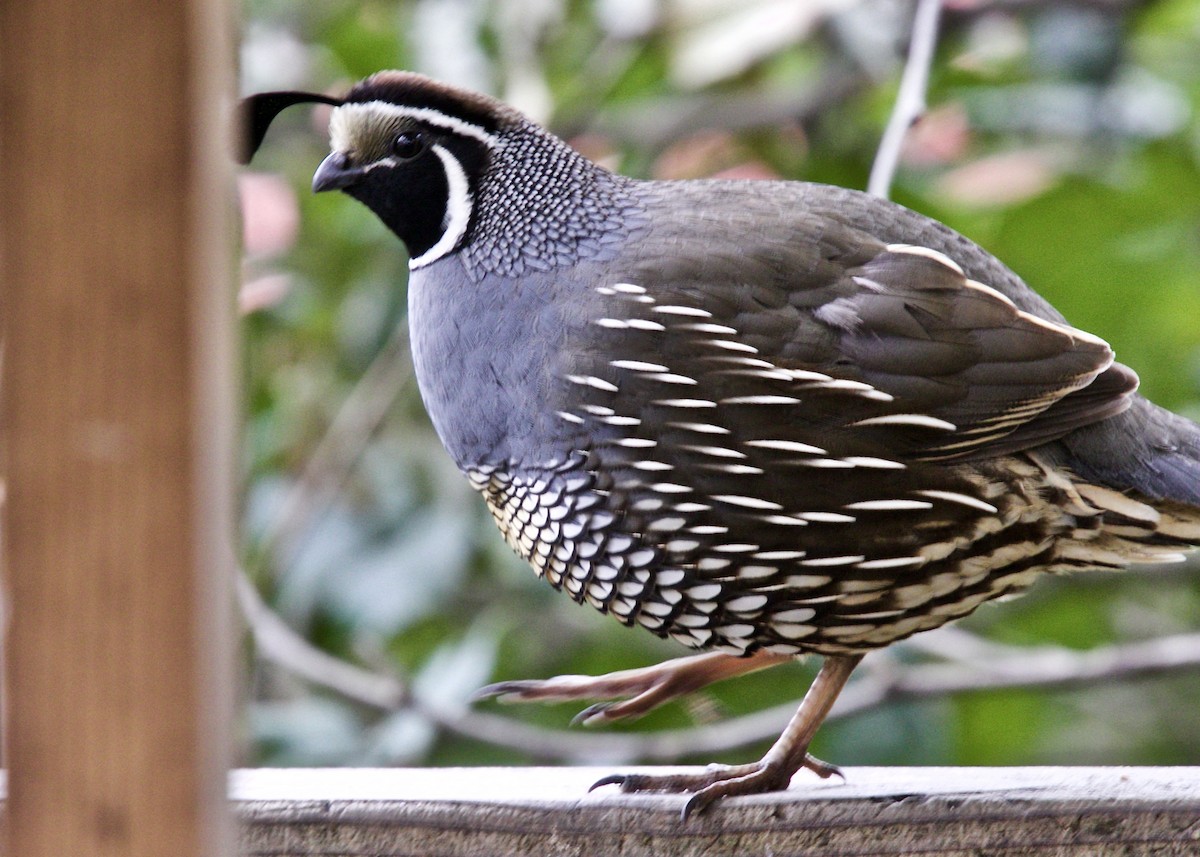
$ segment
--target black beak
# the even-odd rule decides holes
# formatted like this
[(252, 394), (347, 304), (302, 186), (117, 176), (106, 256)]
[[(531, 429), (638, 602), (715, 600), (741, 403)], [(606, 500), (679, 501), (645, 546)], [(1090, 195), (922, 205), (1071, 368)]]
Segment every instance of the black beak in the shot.
[(366, 172), (362, 169), (349, 166), (349, 157), (344, 153), (335, 151), (328, 155), (321, 163), (313, 176), (312, 189), (314, 193), (326, 191), (344, 189), (356, 183)]

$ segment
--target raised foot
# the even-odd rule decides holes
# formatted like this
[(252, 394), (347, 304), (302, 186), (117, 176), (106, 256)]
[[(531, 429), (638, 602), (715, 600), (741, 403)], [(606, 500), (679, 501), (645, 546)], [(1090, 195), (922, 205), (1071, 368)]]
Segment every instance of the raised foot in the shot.
[(731, 796), (759, 794), (788, 789), (793, 773), (802, 768), (811, 770), (824, 780), (834, 775), (844, 778), (839, 768), (805, 753), (802, 763), (796, 767), (764, 759), (752, 764), (736, 766), (711, 765), (701, 773), (668, 775), (618, 774), (602, 778), (592, 785), (589, 791), (608, 785), (618, 785), (624, 793), (652, 792), (693, 793), (681, 810), (681, 821), (686, 821), (693, 814), (701, 813), (719, 799)]
[(600, 676), (565, 675), (543, 680), (525, 680), (502, 682), (483, 687), (474, 694), (473, 700), (497, 698), (505, 702), (556, 702), (600, 699), (605, 701), (587, 707), (572, 722), (592, 724), (639, 717), (656, 707), (718, 681), (786, 662), (791, 657), (761, 653), (746, 657), (710, 653), (679, 658), (650, 667), (620, 671)]

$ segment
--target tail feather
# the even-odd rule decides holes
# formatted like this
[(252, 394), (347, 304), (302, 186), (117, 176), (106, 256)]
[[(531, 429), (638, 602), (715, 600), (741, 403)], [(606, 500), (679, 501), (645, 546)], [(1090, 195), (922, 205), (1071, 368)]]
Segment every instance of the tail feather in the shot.
[(1187, 519), (1192, 514), (1200, 514), (1200, 425), (1156, 406), (1139, 396), (1124, 413), (1079, 429), (1052, 445), (1055, 459), (1083, 481), (1133, 494), (1157, 505), (1161, 501), (1181, 507), (1175, 515)]

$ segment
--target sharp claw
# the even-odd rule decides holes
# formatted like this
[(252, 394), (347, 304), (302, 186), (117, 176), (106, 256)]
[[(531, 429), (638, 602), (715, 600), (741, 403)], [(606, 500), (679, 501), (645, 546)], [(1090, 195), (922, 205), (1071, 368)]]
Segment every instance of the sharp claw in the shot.
[(846, 777), (838, 766), (823, 761), (812, 756), (806, 756), (805, 760), (802, 766), (814, 773), (822, 779), (827, 779), (833, 776), (837, 776), (844, 782), (846, 782)]
[(691, 795), (681, 808), (680, 815), (680, 823), (685, 825), (693, 814), (702, 814), (712, 802), (712, 798), (705, 798), (704, 795), (706, 790), (702, 790)]
[(605, 713), (611, 706), (611, 703), (601, 702), (587, 707), (574, 716), (570, 722), (572, 726), (587, 725), (594, 725), (599, 722), (606, 720)]
[(623, 788), (628, 778), (627, 775), (616, 774), (606, 776), (598, 780), (589, 787), (588, 791), (589, 793), (601, 787), (608, 785), (617, 785)]
[(500, 682), (487, 685), (479, 688), (472, 693), (470, 697), (470, 702), (477, 702), (506, 695), (513, 692), (512, 682)]

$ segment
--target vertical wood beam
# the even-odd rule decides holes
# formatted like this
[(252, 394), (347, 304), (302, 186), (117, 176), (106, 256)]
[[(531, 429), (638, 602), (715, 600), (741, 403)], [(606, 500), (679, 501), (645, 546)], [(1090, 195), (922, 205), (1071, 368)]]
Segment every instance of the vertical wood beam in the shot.
[(21, 857), (158, 857), (226, 854), (224, 825), (229, 673), (226, 584), (229, 558), (232, 313), (226, 128), (231, 60), (224, 0), (115, 0), (100, 6), (81, 0), (0, 3), (0, 267), (5, 348), (2, 385), (8, 481), (4, 536), (7, 613), (8, 846)]

